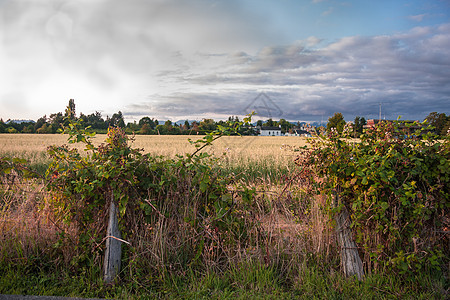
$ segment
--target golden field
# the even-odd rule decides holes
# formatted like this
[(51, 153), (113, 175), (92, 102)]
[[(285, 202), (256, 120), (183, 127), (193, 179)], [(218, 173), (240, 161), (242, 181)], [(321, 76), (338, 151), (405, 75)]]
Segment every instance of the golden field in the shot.
[[(306, 138), (298, 137), (288, 137), (234, 136), (226, 136), (215, 141), (211, 147), (206, 147), (204, 150), (221, 157), (225, 152), (224, 160), (233, 165), (239, 165), (253, 162), (257, 163), (261, 162), (279, 165), (281, 167), (287, 167), (292, 164), (295, 154), (285, 149), (284, 145), (295, 146), (303, 146), (306, 142)], [(46, 148), (51, 145), (60, 145), (67, 144), (68, 135), (56, 134), (0, 134), (0, 155), (13, 155), (27, 159), (31, 162), (38, 162), (46, 159)], [(191, 135), (193, 136), (179, 135), (136, 135), (132, 144), (133, 148), (142, 148), (147, 153), (169, 157), (173, 157), (178, 154), (192, 153), (197, 149), (189, 143), (188, 138), (195, 140), (199, 139), (203, 136)], [(94, 144), (101, 144), (105, 139), (107, 135), (97, 135), (94, 139)], [(80, 143), (74, 146), (82, 149), (83, 145)]]

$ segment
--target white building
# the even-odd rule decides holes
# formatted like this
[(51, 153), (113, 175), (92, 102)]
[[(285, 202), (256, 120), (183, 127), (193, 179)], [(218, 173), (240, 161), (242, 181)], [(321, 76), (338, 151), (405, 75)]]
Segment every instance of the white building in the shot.
[(300, 129), (293, 129), (289, 131), (291, 132), (286, 133), (287, 136), (294, 136), (307, 137), (311, 137), (311, 135), (308, 131)]
[(259, 135), (262, 136), (282, 136), (281, 128), (277, 127), (271, 127), (261, 126), (263, 127), (258, 127)]

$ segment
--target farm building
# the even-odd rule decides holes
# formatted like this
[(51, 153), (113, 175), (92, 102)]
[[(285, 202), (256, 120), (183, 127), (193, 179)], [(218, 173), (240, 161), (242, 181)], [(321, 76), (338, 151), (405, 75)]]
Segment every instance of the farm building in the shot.
[(420, 121), (402, 120), (397, 121), (391, 120), (386, 120), (368, 119), (366, 125), (364, 125), (364, 129), (369, 130), (374, 129), (379, 122), (392, 123), (396, 122), (399, 129), (401, 133), (397, 133), (396, 135), (398, 136), (402, 136), (407, 137), (410, 135), (415, 136), (415, 132), (420, 129), (422, 130), (419, 136), (429, 131), (424, 125), (420, 124), (415, 124), (415, 122), (419, 122)]
[(257, 128), (260, 136), (282, 136), (281, 128), (277, 127), (270, 127), (262, 126)]
[(300, 129), (291, 129), (287, 134), (286, 132), (286, 136), (296, 136), (307, 137), (311, 137), (311, 135), (308, 131)]

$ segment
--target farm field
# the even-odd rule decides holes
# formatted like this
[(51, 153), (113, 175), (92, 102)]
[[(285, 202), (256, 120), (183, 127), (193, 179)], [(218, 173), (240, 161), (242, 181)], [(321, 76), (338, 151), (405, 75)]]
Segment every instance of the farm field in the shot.
[[(236, 158), (239, 156), (251, 159), (263, 159), (271, 156), (281, 160), (286, 158), (285, 153), (280, 149), (284, 145), (302, 146), (306, 144), (306, 138), (296, 137), (282, 137), (238, 136), (229, 136), (218, 139), (211, 148), (213, 153), (221, 153), (225, 152), (230, 153), (231, 157)], [(46, 152), (46, 146), (67, 144), (67, 135), (57, 134), (0, 134), (0, 153), (21, 153), (32, 156), (31, 153)], [(188, 139), (197, 140), (203, 136), (194, 135), (190, 136), (182, 135), (135, 135), (135, 140), (132, 145), (136, 148), (143, 148), (145, 153), (150, 153), (172, 157), (178, 154), (190, 153), (195, 151), (195, 147), (189, 143)], [(101, 144), (105, 139), (107, 135), (96, 135), (94, 138), (94, 144)]]
[[(230, 172), (241, 173), (245, 172), (254, 178), (262, 174), (264, 178), (274, 180), (280, 175), (285, 174), (294, 168), (293, 160), (296, 156), (293, 152), (288, 150), (286, 146), (303, 146), (307, 143), (307, 139), (302, 137), (282, 137), (238, 136), (226, 136), (219, 139), (203, 150), (220, 158), (221, 164), (227, 168)], [(48, 163), (48, 158), (46, 152), (47, 147), (51, 145), (60, 145), (67, 144), (68, 135), (56, 134), (0, 134), (0, 155), (14, 156), (26, 159), (32, 164), (45, 168)], [(192, 153), (197, 149), (188, 142), (189, 138), (195, 141), (203, 136), (167, 135), (136, 135), (131, 145), (135, 148), (144, 149), (144, 153), (150, 153), (156, 155), (160, 155), (171, 158), (188, 153)], [(105, 141), (106, 135), (96, 135), (93, 143), (97, 145)], [(82, 152), (83, 145), (81, 143), (69, 146), (78, 148)]]
[[(224, 299), (236, 298), (249, 299), (292, 299), (331, 298), (335, 299), (442, 298), (448, 291), (448, 284), (442, 273), (427, 269), (418, 276), (373, 270), (361, 281), (343, 276), (335, 229), (325, 208), (328, 198), (299, 175), (300, 167), (293, 162), (298, 153), (289, 149), (306, 145), (307, 139), (296, 137), (223, 137), (204, 149), (219, 160), (181, 158), (175, 156), (194, 152), (196, 148), (188, 142), (189, 136), (140, 136), (135, 137), (132, 148), (143, 148), (143, 152), (174, 159), (170, 160), (148, 158), (144, 163), (152, 169), (141, 178), (150, 178), (143, 195), (135, 192), (139, 187), (125, 188), (134, 174), (114, 175), (125, 183), (117, 191), (130, 196), (121, 228), (128, 232), (123, 239), (127, 242), (120, 279), (114, 286), (103, 283), (101, 265), (104, 246), (105, 190), (99, 181), (112, 184), (101, 175), (92, 181), (89, 176), (111, 161), (111, 156), (95, 165), (81, 164), (65, 174), (69, 179), (62, 185), (51, 188), (52, 181), (58, 178), (58, 172), (49, 172), (52, 176), (46, 180), (15, 177), (5, 172), (0, 179), (0, 293), (94, 297), (124, 299), (169, 298), (197, 299), (201, 298)], [(40, 171), (45, 171), (50, 161), (46, 153), (47, 146), (67, 144), (67, 135), (0, 134), (0, 156), (25, 158)], [(87, 194), (87, 200), (94, 199), (100, 205), (79, 205), (84, 201), (82, 192)], [(89, 228), (81, 240), (77, 223)], [(98, 135), (93, 142), (97, 145), (105, 141), (106, 135)], [(83, 144), (69, 145), (78, 148), (82, 154)], [(190, 136), (195, 141), (202, 136)], [(371, 262), (367, 255), (363, 263)]]

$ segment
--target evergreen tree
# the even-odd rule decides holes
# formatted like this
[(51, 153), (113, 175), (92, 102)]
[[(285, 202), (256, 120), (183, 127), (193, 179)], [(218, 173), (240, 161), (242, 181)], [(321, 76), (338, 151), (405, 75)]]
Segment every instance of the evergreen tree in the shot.
[(358, 137), (359, 135), (363, 133), (364, 125), (366, 125), (366, 121), (364, 117), (362, 117), (356, 116), (354, 122), (353, 127), (354, 137)]
[(71, 120), (74, 120), (76, 116), (75, 108), (75, 104), (74, 99), (70, 99), (67, 107), (66, 108), (65, 113), (65, 117)]

